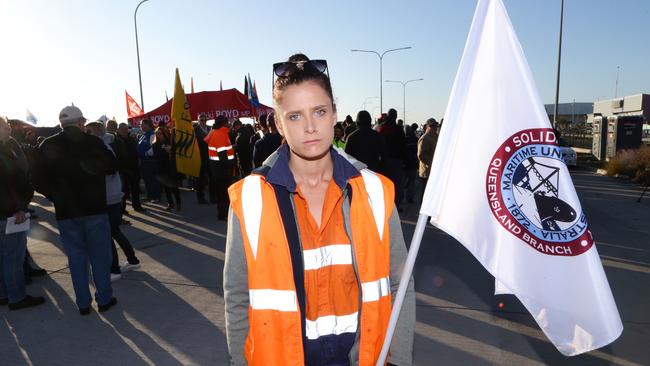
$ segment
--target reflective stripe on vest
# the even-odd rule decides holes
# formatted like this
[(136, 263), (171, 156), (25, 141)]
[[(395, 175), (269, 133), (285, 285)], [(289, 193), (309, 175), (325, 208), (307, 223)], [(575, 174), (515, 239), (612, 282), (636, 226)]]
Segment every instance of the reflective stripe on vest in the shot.
[(306, 319), (306, 335), (309, 340), (317, 339), (322, 336), (331, 335), (339, 335), (343, 333), (352, 333), (356, 332), (358, 324), (358, 312), (341, 316), (331, 315), (319, 317), (314, 321)]
[(246, 231), (250, 244), (254, 258), (256, 258), (259, 241), (259, 232), (262, 214), (262, 206), (261, 177), (256, 175), (250, 175), (244, 178), (241, 197)]
[(361, 169), (361, 173), (367, 193), (368, 193), (369, 201), (377, 227), (380, 239), (383, 239), (385, 212), (385, 207), (383, 186), (379, 177), (373, 172), (368, 169)]
[[(209, 156), (209, 160), (220, 161), (220, 158), (217, 156)], [(230, 155), (226, 158), (229, 160), (233, 160), (234, 158), (234, 156), (232, 155)]]
[(257, 289), (249, 289), (249, 299), (251, 307), (256, 310), (275, 310), (285, 312), (297, 312), (298, 310), (297, 296), (295, 291), (287, 290)]
[(228, 151), (226, 150), (232, 149), (232, 145), (228, 146), (226, 146), (217, 148), (210, 146), (208, 148), (209, 150), (219, 152), (224, 151)]
[(362, 302), (371, 302), (379, 300), (382, 297), (390, 295), (390, 281), (389, 277), (385, 277), (377, 280), (368, 282), (362, 283)]
[(323, 267), (334, 265), (348, 265), (352, 264), (352, 256), (350, 244), (335, 244), (333, 245), (329, 245), (314, 249), (306, 250), (303, 251), (303, 256), (304, 270), (317, 270)]
[[(258, 175), (250, 175), (244, 178), (242, 193), (242, 204), (247, 236), (251, 244), (254, 257), (257, 255), (257, 251), (262, 212), (261, 177)], [(385, 212), (385, 207), (383, 190), (383, 186), (379, 177), (373, 172), (367, 169), (361, 169), (361, 173), (367, 192), (380, 239), (383, 239)], [(315, 269), (306, 267), (312, 263), (305, 256), (305, 269)], [(350, 262), (341, 264), (347, 264), (351, 263), (351, 257)]]

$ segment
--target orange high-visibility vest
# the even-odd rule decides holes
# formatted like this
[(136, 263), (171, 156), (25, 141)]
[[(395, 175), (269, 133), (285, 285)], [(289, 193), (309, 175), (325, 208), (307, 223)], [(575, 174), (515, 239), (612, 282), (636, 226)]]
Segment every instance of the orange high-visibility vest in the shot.
[[(295, 287), (289, 246), (273, 186), (260, 175), (253, 174), (232, 185), (229, 189), (231, 206), (240, 223), (248, 269), (249, 307), (248, 313), (249, 331), (244, 348), (244, 355), (249, 365), (304, 365), (303, 339), (301, 321), (304, 316), (300, 311)], [(391, 311), (390, 266), (390, 239), (388, 221), (392, 211), (394, 194), (392, 183), (386, 178), (363, 168), (361, 175), (348, 180), (351, 189), (350, 220), (353, 261), (360, 285), (359, 353), (359, 366), (374, 366), (382, 347)]]
[(231, 143), (229, 135), (229, 131), (227, 127), (222, 127), (215, 130), (213, 130), (205, 137), (205, 141), (208, 146), (208, 155), (210, 160), (216, 161), (220, 161), (219, 157), (219, 153), (223, 151), (227, 151), (227, 160), (235, 160), (235, 153)]

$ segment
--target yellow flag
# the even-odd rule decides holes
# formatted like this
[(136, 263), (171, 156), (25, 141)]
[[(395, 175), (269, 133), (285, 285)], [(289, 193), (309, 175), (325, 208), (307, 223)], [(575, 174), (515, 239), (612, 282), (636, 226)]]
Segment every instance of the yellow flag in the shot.
[(181, 83), (178, 69), (177, 67), (175, 78), (175, 86), (171, 112), (171, 118), (175, 128), (176, 168), (178, 172), (189, 176), (198, 177), (200, 173), (201, 159), (199, 148), (194, 131), (188, 102)]

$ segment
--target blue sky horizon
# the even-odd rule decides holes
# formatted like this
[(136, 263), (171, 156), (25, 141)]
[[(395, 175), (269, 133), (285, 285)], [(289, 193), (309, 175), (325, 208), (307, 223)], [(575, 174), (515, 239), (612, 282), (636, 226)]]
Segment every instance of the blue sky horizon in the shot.
[[(476, 6), (476, 0), (403, 1), (303, 2), (286, 0), (246, 2), (151, 0), (142, 5), (137, 13), (145, 108), (150, 110), (165, 102), (165, 93), (173, 95), (174, 71), (178, 66), (187, 92), (193, 76), (196, 91), (218, 90), (220, 80), (225, 88), (243, 89), (244, 75), (249, 73), (256, 82), (261, 102), (271, 106), (272, 63), (284, 60), (292, 53), (304, 51), (310, 58), (327, 58), (340, 120), (348, 114), (354, 116), (364, 106), (374, 116), (379, 114), (379, 63), (374, 54), (354, 53), (351, 49), (383, 50), (407, 46), (414, 48), (389, 54), (384, 58), (383, 79), (398, 80), (425, 79), (408, 85), (406, 99), (407, 122), (423, 123), (428, 117), (442, 118)], [(42, 0), (22, 1), (0, 0), (0, 46), (5, 56), (0, 59), (0, 114), (24, 120), (27, 108), (37, 116), (40, 126), (56, 125), (59, 109), (74, 102), (88, 118), (95, 119), (104, 114), (126, 121), (125, 89), (140, 103), (133, 17), (138, 0), (108, 1), (63, 0), (55, 2)], [(614, 97), (617, 69), (620, 65), (618, 96), (650, 92), (650, 26), (650, 1), (636, 0), (610, 1), (566, 0), (565, 7), (560, 102), (591, 102)], [(525, 53), (544, 104), (554, 102), (560, 1), (503, 0)], [(402, 86), (395, 83), (384, 83), (384, 110), (395, 107), (402, 118)]]

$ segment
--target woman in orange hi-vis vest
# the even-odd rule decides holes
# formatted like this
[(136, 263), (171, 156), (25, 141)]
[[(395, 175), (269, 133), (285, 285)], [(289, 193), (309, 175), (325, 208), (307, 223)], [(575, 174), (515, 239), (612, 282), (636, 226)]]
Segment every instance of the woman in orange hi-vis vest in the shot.
[[(286, 142), (250, 175), (229, 187), (230, 205), (224, 274), (224, 291), (228, 347), (231, 365), (351, 365), (374, 366), (382, 347), (391, 311), (392, 293), (396, 292), (407, 253), (397, 211), (393, 203), (394, 189), (390, 181), (331, 146), (337, 117), (326, 60), (308, 60), (305, 55), (295, 54), (288, 61), (274, 64), (275, 77), (273, 95), (277, 125)], [(411, 365), (415, 316), (415, 301), (411, 279), (387, 362), (396, 365)]]

